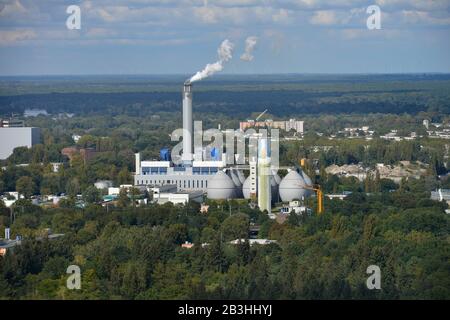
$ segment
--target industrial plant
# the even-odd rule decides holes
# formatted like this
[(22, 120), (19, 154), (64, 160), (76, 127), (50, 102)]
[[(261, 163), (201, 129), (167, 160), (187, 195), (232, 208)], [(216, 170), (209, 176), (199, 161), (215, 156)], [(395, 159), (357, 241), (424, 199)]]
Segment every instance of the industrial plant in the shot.
[(160, 159), (156, 161), (141, 160), (141, 153), (135, 153), (136, 171), (134, 178), (134, 183), (136, 187), (172, 186), (177, 193), (190, 193), (195, 194), (197, 198), (199, 192), (203, 193), (209, 199), (215, 200), (244, 199), (251, 199), (262, 211), (272, 212), (272, 204), (281, 202), (287, 203), (297, 200), (302, 200), (309, 196), (313, 193), (312, 181), (299, 167), (285, 168), (289, 172), (282, 180), (278, 174), (279, 167), (275, 167), (271, 161), (271, 138), (263, 135), (257, 135), (257, 156), (246, 156), (247, 164), (231, 165), (226, 161), (226, 154), (216, 148), (204, 147), (199, 154), (197, 149), (194, 156), (193, 149), (193, 115), (192, 111), (193, 89), (193, 84), (189, 80), (184, 83), (182, 95), (183, 135), (181, 161), (174, 161), (170, 151), (167, 147), (160, 150)]

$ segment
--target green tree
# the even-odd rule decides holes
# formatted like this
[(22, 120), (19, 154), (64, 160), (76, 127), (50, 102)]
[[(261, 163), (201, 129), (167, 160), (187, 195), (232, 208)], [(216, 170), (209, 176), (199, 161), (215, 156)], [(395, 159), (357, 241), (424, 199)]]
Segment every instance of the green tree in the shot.
[(208, 247), (207, 256), (207, 262), (209, 267), (213, 267), (216, 271), (222, 272), (226, 266), (226, 262), (222, 234), (216, 234), (216, 236), (213, 240)]
[(94, 186), (90, 186), (84, 191), (83, 195), (83, 199), (88, 203), (96, 203), (100, 201), (101, 199), (100, 191)]
[(118, 184), (122, 185), (123, 184), (127, 184), (131, 182), (131, 176), (129, 170), (128, 172), (128, 168), (124, 167), (125, 168), (122, 168), (118, 174), (117, 179)]
[(23, 176), (18, 179), (16, 183), (16, 191), (28, 198), (36, 192), (36, 185), (31, 177), (27, 176)]
[(69, 180), (66, 185), (66, 192), (70, 197), (75, 198), (80, 192), (80, 184), (78, 178), (77, 179), (76, 177)]
[(221, 231), (223, 234), (223, 240), (227, 241), (239, 239), (244, 239), (248, 238), (249, 226), (249, 217), (245, 214), (235, 214), (225, 219), (221, 226)]
[(119, 192), (118, 200), (118, 206), (123, 208), (129, 206), (129, 205), (131, 202), (130, 198), (128, 196), (128, 192), (126, 188), (121, 188)]

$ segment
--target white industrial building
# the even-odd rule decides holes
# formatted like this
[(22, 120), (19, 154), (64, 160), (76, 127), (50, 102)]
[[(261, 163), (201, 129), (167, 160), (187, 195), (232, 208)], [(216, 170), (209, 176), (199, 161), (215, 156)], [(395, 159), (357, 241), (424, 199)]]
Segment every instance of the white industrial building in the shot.
[(14, 149), (18, 147), (26, 147), (31, 148), (32, 146), (40, 143), (40, 128), (30, 127), (0, 127), (0, 160), (6, 159), (12, 154)]
[[(154, 196), (159, 203), (168, 202), (181, 203), (190, 200), (198, 199), (206, 194), (209, 199), (218, 200), (226, 200), (234, 198), (256, 199), (260, 209), (271, 213), (271, 203), (276, 202), (280, 199), (284, 201), (300, 200), (312, 193), (304, 187), (312, 184), (311, 179), (299, 169), (291, 171), (282, 181), (277, 174), (278, 168), (272, 167), (271, 162), (270, 137), (258, 137), (257, 150), (257, 157), (249, 158), (249, 165), (241, 165), (231, 166), (227, 165), (225, 155), (216, 150), (209, 156), (210, 150), (196, 150), (193, 154), (193, 144), (192, 89), (192, 83), (186, 82), (183, 88), (183, 151), (181, 155), (181, 164), (175, 164), (172, 160), (168, 148), (160, 149), (160, 161), (153, 161), (141, 160), (140, 152), (135, 154), (135, 168), (134, 185), (140, 187), (155, 188), (159, 186), (174, 186), (174, 192), (154, 192)], [(288, 127), (303, 132), (303, 124), (291, 119)], [(248, 171), (249, 175), (245, 177), (243, 170)]]
[(439, 189), (435, 191), (432, 191), (431, 194), (431, 200), (440, 201), (444, 201), (448, 203), (450, 206), (450, 189)]

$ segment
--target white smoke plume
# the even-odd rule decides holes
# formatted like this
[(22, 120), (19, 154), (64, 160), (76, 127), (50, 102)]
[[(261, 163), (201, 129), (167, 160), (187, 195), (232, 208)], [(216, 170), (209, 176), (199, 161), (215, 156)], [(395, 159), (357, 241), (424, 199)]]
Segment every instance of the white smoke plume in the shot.
[(211, 64), (207, 64), (203, 70), (198, 72), (190, 78), (189, 82), (193, 82), (201, 80), (210, 76), (217, 72), (223, 71), (224, 63), (229, 61), (232, 57), (232, 53), (234, 48), (234, 44), (227, 39), (223, 41), (218, 49), (218, 54), (219, 60), (216, 62)]
[(258, 39), (257, 37), (253, 36), (249, 37), (248, 37), (245, 42), (245, 51), (240, 57), (241, 60), (246, 61), (252, 61), (254, 57), (252, 54), (256, 46)]

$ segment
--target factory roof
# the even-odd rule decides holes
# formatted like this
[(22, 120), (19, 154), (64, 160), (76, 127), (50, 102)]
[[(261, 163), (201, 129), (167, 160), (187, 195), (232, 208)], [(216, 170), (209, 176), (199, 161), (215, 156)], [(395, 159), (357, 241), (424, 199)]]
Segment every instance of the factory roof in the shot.
[(434, 200), (441, 201), (445, 200), (446, 201), (450, 201), (450, 189), (439, 189), (436, 191), (432, 191), (431, 194), (431, 199)]
[(170, 167), (170, 161), (142, 161), (141, 164), (142, 167)]
[[(258, 244), (261, 245), (266, 245), (274, 243), (278, 243), (277, 242), (276, 240), (262, 239), (250, 239), (248, 240), (250, 245)], [(238, 239), (231, 241), (228, 243), (232, 244), (236, 244), (245, 243), (246, 241), (246, 239)]]

